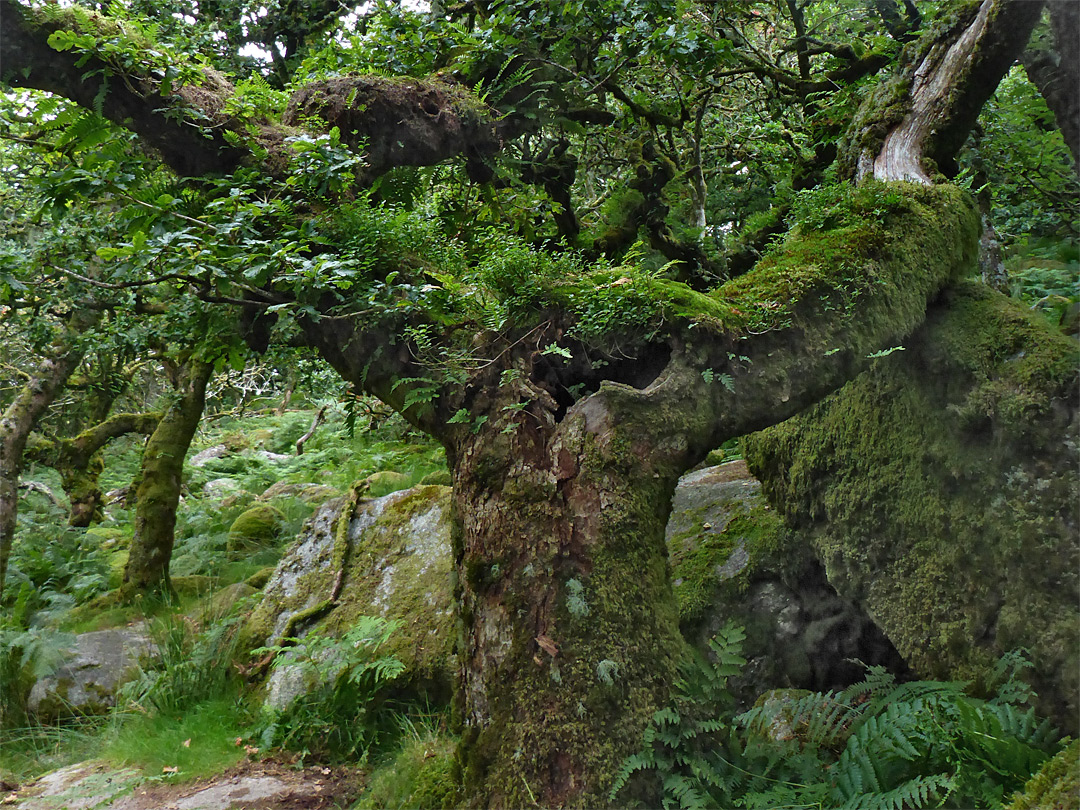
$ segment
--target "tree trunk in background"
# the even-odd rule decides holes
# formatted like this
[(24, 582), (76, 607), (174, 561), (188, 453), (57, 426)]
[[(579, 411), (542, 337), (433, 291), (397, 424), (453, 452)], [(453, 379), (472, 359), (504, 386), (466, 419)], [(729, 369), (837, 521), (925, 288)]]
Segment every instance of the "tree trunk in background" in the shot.
[(1050, 37), (1040, 34), (1021, 58), (1029, 78), (1046, 101), (1073, 157), (1075, 170), (1080, 174), (1080, 4), (1073, 0), (1049, 0)]
[(24, 451), (31, 431), (36, 423), (52, 403), (81, 361), (83, 354), (80, 338), (97, 320), (98, 316), (94, 313), (82, 310), (71, 316), (63, 335), (53, 344), (50, 355), (41, 361), (9, 407), (0, 418), (0, 596), (2, 596), (8, 561), (16, 527), (18, 502), (18, 480), (22, 470)]
[[(1042, 0), (984, 0), (978, 7), (962, 6), (954, 19), (942, 23), (917, 42), (908, 46), (906, 69), (872, 93), (858, 113), (841, 149), (841, 173), (860, 181), (870, 177), (880, 180), (905, 180), (929, 184), (934, 168), (950, 178), (956, 175), (955, 155), (964, 144), (982, 108), (1027, 43), (1042, 11)], [(901, 101), (895, 99), (902, 90)]]
[(204, 410), (206, 388), (213, 371), (213, 364), (191, 358), (180, 369), (174, 401), (169, 406), (145, 446), (136, 498), (134, 532), (129, 558), (124, 572), (122, 589), (127, 599), (141, 594), (153, 596), (172, 592), (169, 569), (174, 540), (176, 512), (180, 494), (183, 462)]
[(72, 506), (68, 524), (73, 527), (84, 528), (101, 519), (104, 498), (97, 481), (104, 467), (101, 451), (112, 439), (134, 432), (148, 435), (153, 432), (161, 417), (158, 413), (139, 414), (126, 413), (115, 415), (83, 431), (76, 438), (49, 440), (35, 435), (31, 437), (25, 452), (27, 458), (56, 470), (61, 478), (62, 486)]

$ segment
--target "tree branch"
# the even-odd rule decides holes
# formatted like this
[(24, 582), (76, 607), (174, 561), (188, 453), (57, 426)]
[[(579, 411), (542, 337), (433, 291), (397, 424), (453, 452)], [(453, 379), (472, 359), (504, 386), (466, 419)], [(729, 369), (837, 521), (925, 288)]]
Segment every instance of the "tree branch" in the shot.
[[(856, 116), (840, 161), (843, 171), (860, 179), (871, 176), (883, 180), (908, 180), (930, 184), (930, 176), (922, 161), (929, 160), (948, 177), (955, 174), (954, 156), (965, 141), (981, 109), (1025, 45), (1041, 12), (1042, 3), (1019, 0), (984, 0), (973, 15), (966, 9), (946, 27), (929, 31), (917, 42), (909, 45), (909, 69), (874, 92)], [(905, 85), (909, 88), (902, 101), (889, 103), (888, 98)]]

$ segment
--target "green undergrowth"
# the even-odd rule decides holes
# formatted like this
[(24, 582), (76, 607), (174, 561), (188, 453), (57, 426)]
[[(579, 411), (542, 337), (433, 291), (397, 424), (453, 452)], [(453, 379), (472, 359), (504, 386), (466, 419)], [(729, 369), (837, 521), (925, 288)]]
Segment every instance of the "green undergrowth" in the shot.
[(8, 728), (0, 728), (0, 779), (21, 783), (53, 770), (94, 758), (100, 754), (103, 729), (107, 722), (106, 718), (79, 718), (59, 725), (48, 725), (31, 722)]
[(983, 681), (994, 686), (987, 700), (972, 696), (963, 682), (914, 681), (900, 684), (881, 667), (868, 667), (866, 679), (839, 692), (816, 693), (782, 689), (763, 696), (751, 710), (735, 716), (728, 682), (747, 663), (740, 655), (744, 633), (730, 624), (710, 642), (710, 657), (696, 655), (682, 666), (673, 702), (655, 713), (643, 739), (643, 749), (626, 760), (608, 798), (629, 805), (653, 783), (665, 810), (720, 807), (771, 808), (785, 807), (888, 808), (895, 810), (912, 807), (999, 808), (1063, 747), (1059, 733), (1029, 705), (1034, 695), (1022, 676), (1029, 664), (1017, 652), (1005, 655)]
[(250, 722), (250, 711), (237, 697), (227, 697), (196, 704), (178, 713), (155, 716), (133, 714), (115, 718), (103, 736), (100, 756), (119, 766), (136, 766), (150, 776), (159, 776), (173, 768), (177, 769), (173, 778), (184, 781), (214, 774), (226, 769), (245, 757), (244, 732)]
[(445, 730), (446, 718), (440, 714), (415, 716), (402, 715), (399, 720), (401, 739), (399, 745), (388, 753), (372, 772), (367, 789), (352, 810), (439, 810), (460, 806), (460, 780), (456, 763), (458, 740)]

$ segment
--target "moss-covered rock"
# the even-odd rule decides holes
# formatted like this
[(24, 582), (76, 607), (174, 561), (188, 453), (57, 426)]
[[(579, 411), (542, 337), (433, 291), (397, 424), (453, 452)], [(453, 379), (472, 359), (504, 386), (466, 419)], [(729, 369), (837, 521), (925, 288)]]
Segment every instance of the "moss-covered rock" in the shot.
[(435, 485), (448, 486), (452, 485), (452, 476), (449, 470), (438, 470), (425, 475), (419, 482), (420, 485)]
[(1045, 763), (1038, 773), (1029, 780), (1022, 791), (1015, 794), (1011, 802), (1006, 806), (1006, 810), (1074, 810), (1080, 806), (1080, 740), (1074, 740), (1071, 744)]
[(364, 482), (367, 486), (367, 493), (374, 497), (385, 495), (397, 491), (408, 488), (412, 483), (410, 477), (402, 473), (394, 471), (379, 471), (368, 476)]
[(284, 517), (280, 510), (268, 504), (259, 503), (241, 513), (234, 521), (229, 530), (227, 548), (230, 553), (245, 551), (272, 545), (277, 538), (280, 527)]
[(1014, 302), (980, 285), (968, 283), (951, 290), (900, 352), (881, 358), (875, 367), (805, 414), (745, 441), (750, 468), (762, 479), (769, 501), (781, 508), (787, 523), (810, 536), (832, 583), (843, 596), (861, 603), (920, 677), (976, 680), (993, 660), (1014, 647), (1027, 647), (1035, 665), (1034, 683), (1046, 709), (1075, 734), (1080, 678), (1080, 610), (1080, 537), (1077, 428), (1080, 393), (1076, 345)]
[(794, 687), (822, 691), (843, 687), (862, 677), (864, 670), (856, 661), (882, 665), (901, 673), (906, 668), (893, 647), (858, 606), (838, 596), (828, 584), (808, 541), (786, 528), (761, 494), (761, 486), (742, 461), (732, 461), (683, 476), (676, 490), (666, 534), (681, 627), (686, 638), (704, 653), (709, 639), (728, 622), (745, 627), (744, 655), (748, 662), (742, 673), (730, 681), (729, 688), (747, 706), (765, 689)]
[(341, 492), (333, 487), (315, 483), (291, 483), (284, 481), (279, 481), (272, 485), (257, 497), (259, 501), (272, 501), (277, 499), (296, 498), (312, 506), (316, 506), (332, 498), (340, 496)]
[[(348, 531), (337, 532), (343, 506), (348, 509), (354, 501), (338, 498), (326, 503), (310, 518), (295, 545), (286, 553), (264, 589), (264, 597), (244, 627), (244, 644), (278, 643), (284, 634), (300, 635), (317, 626), (328, 635), (342, 634), (361, 615), (376, 615), (400, 624), (383, 651), (397, 656), (407, 665), (406, 680), (441, 698), (448, 697), (454, 669), (449, 506), (449, 488), (434, 486), (398, 491), (377, 499), (361, 499), (348, 517)], [(327, 604), (340, 574), (343, 583), (336, 603)], [(311, 622), (297, 619), (318, 609)], [(337, 545), (341, 537), (348, 548)]]
[(130, 628), (119, 628), (85, 633), (72, 637), (68, 655), (60, 667), (52, 674), (37, 681), (32, 688), (29, 699), (29, 708), (40, 721), (47, 722), (74, 715), (104, 714), (115, 705), (117, 688), (137, 674), (139, 656), (153, 653), (153, 644), (142, 631)]
[(261, 569), (253, 574), (245, 580), (245, 584), (257, 590), (261, 590), (267, 584), (276, 569), (270, 565)]

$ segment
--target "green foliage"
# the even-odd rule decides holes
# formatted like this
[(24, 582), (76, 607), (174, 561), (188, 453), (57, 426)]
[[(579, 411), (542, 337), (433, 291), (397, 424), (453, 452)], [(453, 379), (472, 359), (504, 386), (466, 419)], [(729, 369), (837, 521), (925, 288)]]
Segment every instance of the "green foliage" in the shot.
[(255, 650), (253, 654), (270, 653), (276, 656), (274, 669), (291, 668), (288, 677), (313, 686), (312, 690), (295, 698), (288, 706), (280, 709), (264, 709), (257, 732), (264, 746), (278, 745), (308, 754), (346, 758), (363, 756), (385, 731), (388, 718), (385, 703), (386, 689), (404, 669), (404, 664), (394, 656), (380, 655), (379, 650), (394, 632), (394, 625), (376, 617), (361, 617), (338, 639), (312, 634), (288, 646), (272, 646)]
[(401, 740), (395, 752), (372, 773), (368, 789), (353, 810), (450, 810), (461, 805), (460, 783), (456, 761), (457, 740), (446, 733), (442, 726), (445, 718), (438, 716), (421, 716), (418, 720), (404, 714), (399, 721)]
[[(103, 548), (98, 538), (82, 529), (66, 527), (66, 515), (52, 504), (34, 504), (26, 497), (18, 517), (17, 533), (13, 545), (4, 604), (9, 607), (13, 598), (25, 599), (25, 608), (29, 614), (36, 614), (35, 624), (44, 622), (49, 616), (88, 602), (109, 589), (109, 552)], [(21, 587), (29, 589), (26, 593), (20, 592)]]
[(96, 755), (119, 765), (135, 766), (143, 770), (148, 776), (160, 778), (166, 768), (170, 769), (170, 779), (184, 780), (217, 774), (244, 758), (246, 750), (236, 742), (251, 721), (250, 710), (235, 696), (226, 696), (190, 704), (182, 712), (148, 715), (141, 713), (120, 713), (111, 718), (110, 724), (102, 730)]
[(1080, 185), (1063, 138), (1045, 101), (1029, 80), (1024, 69), (1017, 64), (1005, 77), (980, 115), (981, 136), (977, 139), (976, 148), (961, 157), (967, 164), (982, 167), (993, 201), (991, 213), (993, 224), (1008, 246), (1028, 235), (1038, 237), (1076, 237), (1080, 220)]
[(140, 676), (121, 687), (118, 702), (154, 715), (176, 715), (200, 703), (230, 695), (238, 684), (232, 664), (239, 619), (227, 617), (205, 628), (186, 616), (170, 612), (150, 622), (150, 636), (156, 648), (156, 655), (143, 662)]
[(24, 585), (20, 591), (11, 613), (0, 615), (0, 733), (23, 725), (26, 720), (26, 700), (35, 681), (52, 673), (63, 660), (72, 639), (70, 635), (46, 628), (26, 626), (31, 589)]
[(751, 710), (733, 717), (726, 682), (744, 662), (738, 655), (742, 631), (729, 626), (709, 643), (714, 660), (697, 659), (684, 666), (674, 704), (657, 712), (645, 734), (643, 750), (627, 760), (609, 795), (613, 802), (637, 771), (653, 775), (665, 808), (743, 807), (760, 808), (787, 806), (901, 810), (916, 807), (1000, 807), (1003, 799), (1017, 789), (1059, 748), (1057, 732), (1022, 704), (1033, 696), (1019, 676), (1028, 663), (1017, 652), (1004, 657), (996, 670), (996, 694), (986, 701), (967, 695), (964, 684), (922, 681), (899, 684), (881, 667), (870, 667), (866, 679), (838, 693), (769, 693)]
[(1080, 301), (1080, 247), (1075, 239), (1033, 238), (1020, 240), (1010, 248), (1005, 264), (1010, 284), (1010, 294), (1046, 315), (1053, 325), (1058, 325), (1071, 305)]

